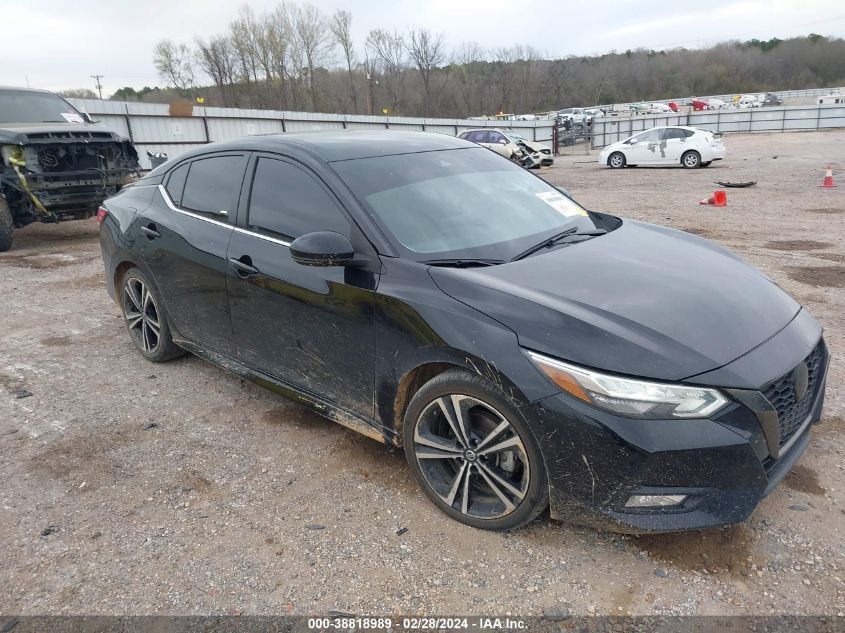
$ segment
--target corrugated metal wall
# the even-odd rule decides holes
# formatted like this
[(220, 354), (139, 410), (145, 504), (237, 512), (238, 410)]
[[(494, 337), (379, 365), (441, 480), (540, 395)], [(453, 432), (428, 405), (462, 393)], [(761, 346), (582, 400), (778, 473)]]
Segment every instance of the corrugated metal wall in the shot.
[(171, 158), (209, 142), (253, 135), (337, 129), (387, 129), (414, 130), (455, 135), (466, 129), (481, 127), (498, 127), (512, 129), (526, 138), (551, 145), (553, 121), (547, 120), (527, 121), (494, 121), (351, 115), (195, 106), (191, 117), (170, 117), (168, 105), (112, 101), (69, 99), (75, 106), (88, 112), (94, 119), (123, 136), (130, 138), (139, 150), (141, 164), (144, 169), (149, 169), (150, 165), (146, 152), (164, 152)]
[(632, 134), (653, 127), (671, 125), (686, 125), (710, 130), (716, 132), (780, 132), (794, 130), (810, 130), (845, 127), (845, 105), (816, 105), (814, 106), (791, 106), (767, 108), (753, 108), (737, 110), (720, 110), (693, 112), (686, 114), (657, 115), (630, 117), (614, 117), (594, 118), (592, 128), (592, 148), (599, 148), (625, 139)]

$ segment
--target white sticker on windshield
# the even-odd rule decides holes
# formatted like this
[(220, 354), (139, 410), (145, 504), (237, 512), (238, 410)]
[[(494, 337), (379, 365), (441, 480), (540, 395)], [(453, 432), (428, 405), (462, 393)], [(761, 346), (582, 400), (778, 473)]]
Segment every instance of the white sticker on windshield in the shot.
[(557, 192), (543, 192), (535, 194), (538, 198), (566, 217), (570, 217), (578, 215), (587, 216), (586, 211), (568, 198)]
[(79, 114), (71, 112), (72, 113), (61, 113), (61, 115), (67, 122), (72, 123), (83, 123), (84, 121), (82, 117)]

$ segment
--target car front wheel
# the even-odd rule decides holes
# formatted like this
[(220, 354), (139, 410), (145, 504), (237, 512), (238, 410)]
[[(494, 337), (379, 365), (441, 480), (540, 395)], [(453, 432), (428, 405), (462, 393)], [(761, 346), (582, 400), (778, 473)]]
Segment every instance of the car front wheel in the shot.
[(522, 414), (504, 395), (498, 387), (481, 377), (462, 370), (450, 370), (436, 377), (424, 385), (413, 397), (404, 418), (403, 437), (404, 448), (412, 473), (428, 498), (450, 517), (473, 527), (491, 530), (513, 529), (531, 522), (548, 507), (548, 481), (539, 447)]
[(701, 158), (700, 154), (696, 151), (689, 151), (684, 153), (681, 159), (682, 165), (686, 168), (697, 168), (701, 166)]
[(123, 277), (120, 296), (126, 325), (132, 341), (144, 357), (153, 362), (165, 362), (186, 353), (174, 343), (161, 303), (152, 285), (139, 269), (131, 268)]
[(608, 161), (608, 165), (612, 168), (618, 169), (624, 167), (626, 163), (626, 159), (623, 153), (619, 152), (615, 152), (609, 156)]

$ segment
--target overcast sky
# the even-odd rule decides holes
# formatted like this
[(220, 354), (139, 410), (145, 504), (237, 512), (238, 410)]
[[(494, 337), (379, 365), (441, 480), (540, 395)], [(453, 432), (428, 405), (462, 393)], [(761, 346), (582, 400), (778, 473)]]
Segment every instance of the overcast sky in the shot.
[[(327, 14), (338, 8), (350, 10), (359, 51), (369, 29), (422, 27), (443, 32), (451, 45), (467, 39), (488, 47), (530, 44), (548, 56), (598, 53), (635, 48), (701, 47), (726, 39), (781, 38), (813, 32), (845, 37), (845, 4), (840, 0), (660, 0), (652, 2), (637, 0), (413, 0), (312, 0)], [(93, 74), (103, 74), (104, 92), (110, 93), (122, 86), (164, 85), (150, 60), (155, 43), (163, 37), (190, 44), (197, 38), (224, 31), (241, 4), (234, 0), (42, 0), (36, 2), (0, 0), (0, 21), (4, 25), (0, 62), (0, 85), (25, 85), (56, 90), (94, 86)], [(276, 6), (278, 0), (254, 0), (248, 3), (258, 12)]]

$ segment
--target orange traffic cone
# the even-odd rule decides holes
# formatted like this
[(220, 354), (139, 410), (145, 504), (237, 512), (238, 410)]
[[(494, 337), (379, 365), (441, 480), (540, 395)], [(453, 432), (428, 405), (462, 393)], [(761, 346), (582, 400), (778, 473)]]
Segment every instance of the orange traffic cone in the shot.
[(823, 183), (820, 187), (827, 188), (835, 188), (836, 186), (833, 181), (833, 173), (832, 166), (828, 165)]
[(720, 207), (724, 207), (727, 206), (727, 196), (726, 191), (722, 190), (716, 190), (709, 198), (699, 201), (699, 205), (708, 205)]

